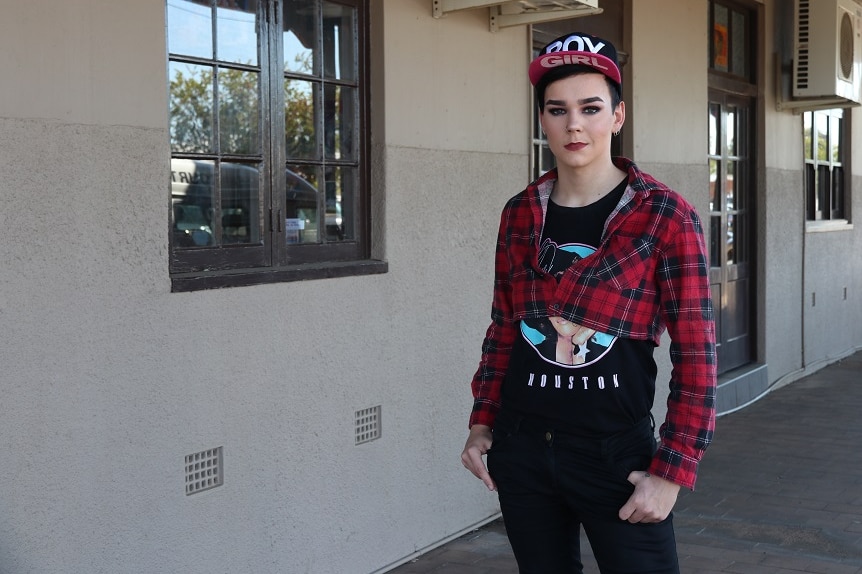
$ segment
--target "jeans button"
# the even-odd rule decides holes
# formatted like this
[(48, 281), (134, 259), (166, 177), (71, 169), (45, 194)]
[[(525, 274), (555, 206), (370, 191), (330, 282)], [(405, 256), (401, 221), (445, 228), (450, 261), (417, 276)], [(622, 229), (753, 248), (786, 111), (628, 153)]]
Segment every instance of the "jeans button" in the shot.
[(548, 431), (548, 432), (545, 433), (545, 439), (547, 442), (551, 442), (553, 437), (552, 433)]

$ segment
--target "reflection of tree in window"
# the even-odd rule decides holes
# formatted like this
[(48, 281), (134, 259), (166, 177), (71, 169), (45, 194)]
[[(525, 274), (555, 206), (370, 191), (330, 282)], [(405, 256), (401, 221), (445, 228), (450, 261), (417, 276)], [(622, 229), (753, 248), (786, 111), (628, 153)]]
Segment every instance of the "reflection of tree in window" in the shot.
[(213, 150), (213, 75), (211, 67), (188, 64), (171, 63), (170, 95), (170, 123), (172, 148), (174, 152), (194, 152), (205, 153)]

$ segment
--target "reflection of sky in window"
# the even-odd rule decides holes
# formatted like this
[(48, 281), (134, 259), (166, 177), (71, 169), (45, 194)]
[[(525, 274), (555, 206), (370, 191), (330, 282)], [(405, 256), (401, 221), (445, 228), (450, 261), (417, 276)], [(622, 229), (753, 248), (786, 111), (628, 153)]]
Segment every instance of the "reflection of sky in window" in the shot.
[(257, 64), (257, 50), (256, 17), (253, 13), (217, 8), (218, 32), (218, 59), (222, 61), (239, 62), (249, 64)]
[(169, 49), (171, 53), (208, 58), (212, 58), (212, 43), (211, 10), (207, 7), (177, 0), (168, 0), (168, 31)]
[(297, 72), (301, 72), (310, 74), (313, 71), (302, 64), (307, 60), (310, 60), (311, 50), (304, 47), (295, 34), (291, 31), (286, 31), (283, 35), (285, 62), (284, 68), (288, 71)]
[[(171, 53), (212, 59), (213, 48), (212, 31), (212, 13), (209, 7), (179, 0), (168, 0), (168, 31), (169, 49)], [(241, 11), (217, 8), (219, 43), (218, 60), (257, 64), (256, 14)]]

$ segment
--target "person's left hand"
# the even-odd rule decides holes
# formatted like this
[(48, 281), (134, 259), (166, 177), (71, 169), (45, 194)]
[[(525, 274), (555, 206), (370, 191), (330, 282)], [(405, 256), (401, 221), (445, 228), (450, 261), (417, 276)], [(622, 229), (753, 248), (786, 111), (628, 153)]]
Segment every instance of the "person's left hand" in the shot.
[(668, 517), (677, 499), (680, 485), (643, 471), (632, 471), (627, 480), (635, 486), (635, 490), (626, 503), (619, 511), (620, 520), (625, 520), (631, 523), (653, 523), (660, 522)]

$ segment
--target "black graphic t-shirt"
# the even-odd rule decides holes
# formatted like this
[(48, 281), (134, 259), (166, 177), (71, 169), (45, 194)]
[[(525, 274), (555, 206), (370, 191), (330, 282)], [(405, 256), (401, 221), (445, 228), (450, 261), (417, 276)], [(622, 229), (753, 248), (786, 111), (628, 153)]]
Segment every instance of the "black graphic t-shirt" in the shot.
[[(520, 335), (515, 338), (509, 368), (502, 388), (504, 408), (545, 421), (557, 428), (583, 435), (607, 435), (627, 429), (648, 415), (654, 399), (656, 372), (652, 342), (618, 338), (597, 331), (584, 345), (573, 344), (571, 337), (557, 332), (564, 329), (548, 318), (523, 320), (518, 323)], [(573, 263), (592, 254), (600, 242), (605, 222), (621, 198), (626, 186), (625, 179), (612, 192), (593, 204), (576, 208), (562, 207), (549, 200), (539, 256), (540, 267), (558, 277)]]

